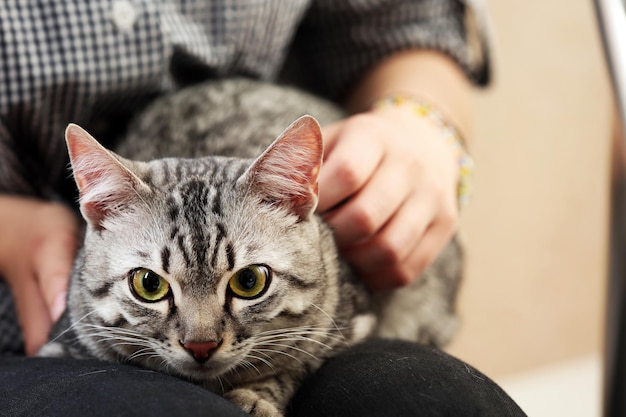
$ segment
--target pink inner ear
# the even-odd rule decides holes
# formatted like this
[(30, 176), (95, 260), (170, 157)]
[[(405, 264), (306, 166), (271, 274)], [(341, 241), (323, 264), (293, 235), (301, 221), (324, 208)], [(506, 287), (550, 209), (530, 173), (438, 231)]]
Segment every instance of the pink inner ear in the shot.
[(75, 180), (79, 188), (81, 211), (86, 220), (93, 226), (97, 228), (103, 228), (102, 224), (105, 218), (121, 210), (135, 199), (135, 191), (141, 182), (133, 173), (120, 162), (114, 154), (102, 147), (92, 136), (79, 126), (71, 124), (66, 130), (66, 138)]
[(66, 138), (75, 180), (82, 195), (89, 187), (96, 180), (104, 174), (103, 164), (97, 163), (96, 159), (105, 156), (102, 151), (105, 151), (93, 137), (77, 125), (71, 124), (66, 128)]
[(251, 168), (254, 175), (254, 181), (261, 192), (266, 195), (267, 199), (291, 210), (302, 219), (308, 216), (315, 208), (317, 204), (319, 171), (321, 167), (323, 155), (323, 145), (320, 127), (316, 120), (310, 116), (303, 116), (286, 129), (278, 138), (259, 158)]

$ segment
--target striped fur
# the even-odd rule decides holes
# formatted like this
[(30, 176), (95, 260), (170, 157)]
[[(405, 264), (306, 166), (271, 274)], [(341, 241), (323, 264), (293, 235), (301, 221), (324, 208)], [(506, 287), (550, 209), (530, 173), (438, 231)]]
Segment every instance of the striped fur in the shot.
[[(373, 334), (410, 339), (441, 346), (450, 338), (455, 326), (453, 304), (459, 279), (460, 252), (453, 242), (440, 259), (413, 287), (371, 297), (338, 256), (331, 231), (314, 212), (317, 199), (317, 174), (322, 159), (318, 124), (310, 117), (301, 118), (270, 146), (282, 129), (305, 112), (314, 115), (325, 124), (342, 115), (330, 104), (291, 89), (242, 80), (231, 80), (201, 85), (160, 100), (139, 118), (116, 150), (124, 158), (102, 147), (77, 126), (68, 127), (68, 142), (75, 176), (81, 192), (81, 210), (87, 222), (85, 240), (74, 269), (66, 314), (56, 327), (53, 339), (40, 353), (47, 356), (95, 357), (113, 361), (127, 361), (194, 381), (225, 396), (255, 416), (281, 416), (301, 379), (317, 369), (327, 357)], [(260, 265), (272, 271), (267, 288), (253, 299), (240, 298), (229, 286), (230, 278), (248, 265)], [(167, 297), (150, 303), (134, 295), (130, 276), (139, 268), (147, 268), (165, 279), (171, 285)], [(206, 358), (188, 346), (207, 346), (212, 346)]]

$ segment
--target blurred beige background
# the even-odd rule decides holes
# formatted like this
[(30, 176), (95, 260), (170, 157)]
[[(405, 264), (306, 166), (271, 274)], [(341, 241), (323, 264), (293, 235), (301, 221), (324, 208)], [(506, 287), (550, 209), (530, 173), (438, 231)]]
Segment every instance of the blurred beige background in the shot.
[(491, 87), (477, 95), (474, 134), (471, 149), (476, 162), (475, 196), (463, 214), (462, 228), (467, 246), (467, 272), (460, 300), (460, 309), (463, 319), (462, 330), (449, 351), (498, 380), (534, 369), (601, 353), (602, 347), (606, 272), (609, 148), (612, 106), (609, 84), (592, 0), (539, 0), (513, 1), (491, 0), (489, 4), (494, 42), (494, 81)]

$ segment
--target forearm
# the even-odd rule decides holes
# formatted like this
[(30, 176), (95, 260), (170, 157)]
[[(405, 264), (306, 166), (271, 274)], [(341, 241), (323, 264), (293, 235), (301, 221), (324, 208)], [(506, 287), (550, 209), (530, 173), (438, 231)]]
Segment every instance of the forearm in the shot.
[(346, 102), (348, 110), (355, 113), (366, 110), (377, 100), (393, 94), (406, 94), (421, 98), (436, 106), (453, 125), (459, 130), (466, 141), (471, 131), (471, 112), (469, 103), (471, 84), (459, 66), (450, 58), (442, 53), (428, 50), (410, 50), (394, 54), (367, 72), (348, 96)]

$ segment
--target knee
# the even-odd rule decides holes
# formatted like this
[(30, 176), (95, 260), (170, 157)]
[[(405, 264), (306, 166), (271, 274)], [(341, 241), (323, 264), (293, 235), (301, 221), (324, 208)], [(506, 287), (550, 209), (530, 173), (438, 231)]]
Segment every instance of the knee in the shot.
[(328, 361), (314, 376), (307, 380), (292, 402), (291, 408), (293, 415), (304, 416), (310, 415), (323, 416), (337, 415), (348, 416), (378, 416), (383, 415), (406, 416), (422, 415), (507, 416), (524, 416), (523, 412), (514, 403), (495, 383), (474, 368), (457, 359), (438, 350), (412, 343), (386, 340), (373, 340), (357, 346)]

